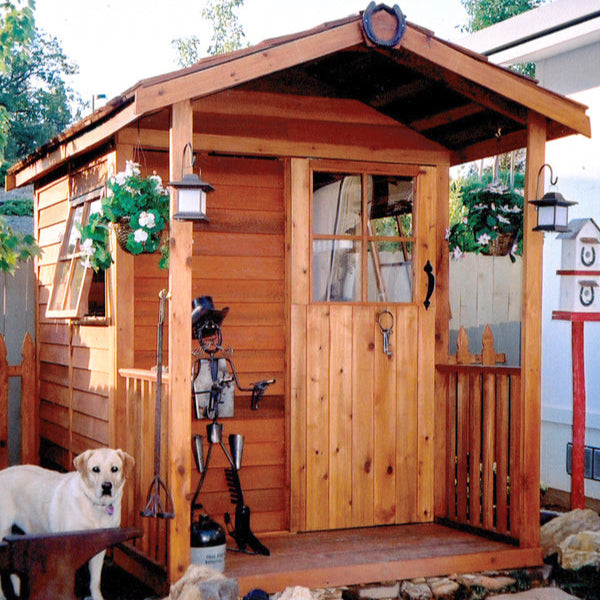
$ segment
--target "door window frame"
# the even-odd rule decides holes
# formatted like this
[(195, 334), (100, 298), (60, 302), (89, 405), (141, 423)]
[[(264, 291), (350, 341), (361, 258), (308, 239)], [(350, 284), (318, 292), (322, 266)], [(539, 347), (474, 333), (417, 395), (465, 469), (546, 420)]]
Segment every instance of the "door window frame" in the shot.
[[(411, 302), (379, 301), (368, 301), (368, 256), (370, 243), (389, 242), (412, 243), (412, 261), (414, 266), (419, 248), (417, 241), (419, 233), (419, 188), (418, 177), (422, 172), (420, 166), (411, 164), (403, 165), (390, 165), (378, 163), (326, 160), (312, 160), (309, 164), (309, 185), (310, 207), (309, 239), (310, 283), (310, 304), (350, 304), (354, 305), (367, 304), (391, 304), (395, 305), (412, 304), (416, 302), (413, 291), (413, 298)], [(355, 235), (314, 234), (314, 172), (328, 172), (361, 176), (361, 200), (362, 204), (360, 233)], [(361, 296), (359, 300), (330, 301), (314, 299), (314, 242), (319, 240), (328, 241), (334, 241), (341, 240), (361, 243)], [(369, 175), (411, 177), (414, 181), (412, 221), (412, 235), (392, 237), (370, 234), (367, 226), (368, 218), (365, 176)], [(415, 281), (413, 272), (413, 290)]]

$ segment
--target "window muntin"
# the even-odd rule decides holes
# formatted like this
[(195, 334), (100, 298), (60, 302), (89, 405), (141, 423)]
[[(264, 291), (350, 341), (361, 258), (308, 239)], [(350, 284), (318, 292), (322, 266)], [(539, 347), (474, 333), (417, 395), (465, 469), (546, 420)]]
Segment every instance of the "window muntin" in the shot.
[(414, 243), (413, 221), (415, 188), (415, 178), (408, 176), (384, 175), (364, 173), (342, 173), (313, 171), (312, 238), (312, 286), (313, 302), (383, 302), (410, 303), (413, 299), (412, 291), (413, 287), (412, 250)]
[(103, 186), (72, 199), (66, 227), (57, 262), (50, 296), (45, 316), (52, 318), (80, 318), (89, 314), (88, 295), (92, 286), (95, 290), (96, 305), (94, 309), (94, 316), (104, 316), (104, 302), (98, 302), (98, 298), (104, 297), (104, 274), (93, 274), (92, 269), (86, 268), (81, 259), (80, 237), (79, 226), (87, 224), (90, 215), (101, 210), (101, 202), (104, 192)]

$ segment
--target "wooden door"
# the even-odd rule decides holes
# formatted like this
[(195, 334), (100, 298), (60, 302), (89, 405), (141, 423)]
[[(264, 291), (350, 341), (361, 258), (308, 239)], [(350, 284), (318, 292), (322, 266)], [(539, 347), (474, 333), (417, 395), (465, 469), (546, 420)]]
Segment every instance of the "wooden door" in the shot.
[[(372, 165), (353, 166), (362, 177), (363, 197), (375, 198), (376, 174), (391, 174), (410, 181), (414, 191), (410, 231), (395, 242), (386, 232), (383, 242), (368, 221), (374, 209), (363, 200), (361, 214), (349, 228), (350, 234), (330, 233), (314, 221), (322, 211), (312, 194), (305, 191), (315, 188), (316, 172), (338, 173), (345, 182), (347, 167), (292, 161), (289, 180), (292, 215), (290, 222), (291, 258), (290, 357), (291, 523), (294, 530), (315, 530), (425, 521), (432, 519), (433, 491), (433, 402), (435, 301), (426, 309), (427, 276), (423, 269), (428, 260), (435, 269), (435, 232), (434, 227), (435, 169), (409, 167), (393, 170)], [(411, 274), (408, 292), (380, 292), (374, 246), (391, 256), (400, 256), (402, 243), (408, 246)], [(337, 247), (351, 252), (356, 270), (362, 269), (362, 276), (355, 275), (351, 286), (345, 281), (333, 292), (322, 292), (324, 277), (329, 291), (333, 262), (348, 263), (348, 256), (336, 257), (333, 249), (325, 262), (327, 274), (319, 273), (319, 252)], [(380, 267), (389, 289), (395, 280), (384, 274), (391, 266), (390, 259), (382, 258)], [(393, 326), (386, 355), (381, 327)], [(333, 221), (350, 223), (353, 219), (337, 214)]]

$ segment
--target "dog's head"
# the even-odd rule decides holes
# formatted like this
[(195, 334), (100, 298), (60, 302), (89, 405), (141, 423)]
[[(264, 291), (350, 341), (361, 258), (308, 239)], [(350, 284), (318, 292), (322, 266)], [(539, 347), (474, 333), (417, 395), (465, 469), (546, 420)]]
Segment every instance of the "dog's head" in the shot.
[(74, 458), (74, 466), (83, 481), (86, 494), (97, 504), (110, 505), (116, 500), (120, 499), (124, 482), (134, 466), (134, 458), (120, 449), (100, 448), (86, 451)]

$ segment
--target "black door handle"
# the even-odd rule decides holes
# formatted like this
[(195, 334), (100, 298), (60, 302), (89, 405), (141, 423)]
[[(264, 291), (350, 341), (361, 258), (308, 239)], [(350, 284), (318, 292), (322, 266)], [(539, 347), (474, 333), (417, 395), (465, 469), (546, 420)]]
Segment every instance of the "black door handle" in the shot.
[(430, 300), (434, 290), (435, 286), (435, 277), (433, 274), (433, 268), (429, 260), (428, 260), (424, 268), (425, 273), (426, 273), (428, 278), (427, 287), (427, 292), (424, 304), (426, 311), (430, 305)]

